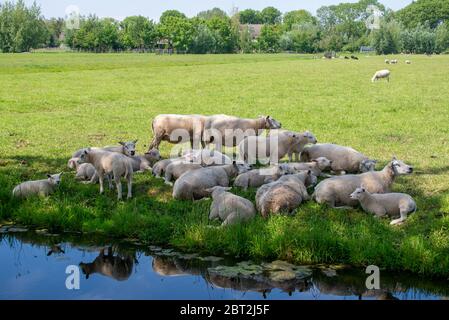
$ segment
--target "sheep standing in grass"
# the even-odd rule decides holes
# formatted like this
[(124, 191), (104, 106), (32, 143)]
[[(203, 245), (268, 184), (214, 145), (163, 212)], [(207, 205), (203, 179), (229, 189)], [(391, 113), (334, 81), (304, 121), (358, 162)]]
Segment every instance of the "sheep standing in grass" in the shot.
[(269, 168), (252, 170), (245, 173), (241, 174), (236, 178), (234, 182), (234, 186), (242, 188), (246, 190), (251, 187), (259, 187), (265, 184), (273, 182), (277, 180), (282, 176), (291, 172), (283, 165), (281, 166), (273, 166)]
[(223, 222), (222, 226), (231, 225), (236, 224), (243, 221), (247, 221), (255, 217), (256, 213), (256, 210), (252, 202), (244, 198), (235, 195), (229, 192), (233, 188), (229, 188), (217, 186), (206, 191), (210, 192), (213, 200), (210, 210), (209, 220), (212, 220), (220, 218)]
[(320, 157), (324, 157), (332, 161), (331, 166), (333, 172), (338, 174), (355, 173), (362, 173), (376, 170), (374, 169), (377, 161), (369, 159), (368, 157), (357, 151), (351, 148), (333, 144), (319, 144), (307, 147), (306, 146), (301, 155), (301, 162), (309, 162)]
[(398, 60), (396, 59), (394, 59), (389, 62), (392, 64), (398, 64)]
[(310, 170), (317, 177), (323, 176), (323, 172), (331, 169), (333, 161), (328, 159), (324, 157), (319, 157), (315, 159), (314, 158), (311, 162), (301, 163), (288, 163), (282, 164), (283, 167), (288, 169), (290, 171), (297, 172), (302, 171), (306, 171)]
[(218, 186), (229, 187), (231, 179), (235, 177), (239, 174), (250, 170), (248, 165), (234, 163), (230, 165), (207, 167), (188, 171), (181, 176), (175, 183), (173, 189), (173, 198), (181, 200), (198, 200), (210, 196), (210, 192), (206, 190)]
[(390, 81), (390, 77), (391, 73), (389, 70), (385, 69), (386, 70), (381, 70), (376, 72), (371, 80), (373, 82), (374, 82), (380, 79), (387, 79), (388, 83)]
[(333, 208), (342, 207), (340, 208), (356, 207), (359, 202), (351, 198), (352, 192), (363, 184), (368, 191), (372, 193), (389, 193), (393, 184), (397, 176), (411, 174), (414, 168), (395, 158), (393, 159), (382, 171), (374, 172), (369, 172), (358, 175), (349, 175), (333, 177), (325, 180), (318, 184), (312, 197), (319, 203), (324, 205), (324, 203)]
[(407, 219), (407, 215), (416, 211), (417, 207), (415, 202), (412, 197), (406, 194), (400, 193), (372, 194), (362, 185), (361, 187), (356, 189), (351, 195), (351, 199), (358, 200), (365, 211), (374, 214), (378, 217), (390, 216), (395, 217), (401, 217), (398, 219), (391, 221), (390, 225), (395, 225), (402, 224)]
[(80, 164), (85, 163), (89, 163), (93, 165), (99, 177), (100, 187), (100, 194), (104, 194), (104, 188), (103, 184), (105, 175), (113, 176), (117, 188), (118, 200), (122, 200), (122, 190), (121, 177), (125, 177), (128, 185), (128, 192), (127, 197), (128, 199), (132, 198), (133, 167), (130, 158), (118, 153), (105, 151), (95, 151), (88, 149), (80, 156), (78, 163)]
[(14, 197), (20, 197), (25, 198), (38, 195), (41, 196), (47, 196), (55, 192), (56, 188), (60, 183), (62, 173), (58, 173), (60, 174), (47, 175), (47, 179), (43, 180), (31, 181), (24, 182), (20, 184), (14, 188), (12, 193)]
[[(295, 161), (298, 162), (301, 154), (306, 146), (309, 144), (315, 144), (318, 142), (317, 139), (314, 134), (309, 131), (304, 131), (306, 132), (296, 133), (300, 138), (300, 139), (299, 143), (295, 145), (289, 150), (288, 155), (289, 161), (292, 162), (293, 160), (293, 154), (295, 157)], [(289, 132), (287, 131), (283, 131), (283, 130), (279, 132)]]
[(316, 183), (317, 179), (310, 171), (306, 172), (302, 172), (297, 174), (284, 176), (275, 182), (264, 185), (258, 189), (256, 196), (256, 205), (263, 217), (268, 217), (269, 213), (276, 214), (283, 212), (291, 213), (304, 201), (310, 200), (307, 190), (307, 186), (311, 185)]

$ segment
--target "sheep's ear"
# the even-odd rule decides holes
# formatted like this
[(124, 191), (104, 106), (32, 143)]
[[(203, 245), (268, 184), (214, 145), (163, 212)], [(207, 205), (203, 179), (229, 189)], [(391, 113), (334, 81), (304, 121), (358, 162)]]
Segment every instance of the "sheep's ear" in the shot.
[(47, 177), (51, 179), (53, 177), (49, 174), (47, 174)]
[(397, 159), (396, 155), (393, 155), (392, 160), (394, 161), (398, 160)]
[(271, 117), (272, 116), (267, 116), (266, 118), (268, 121)]
[(308, 170), (307, 174), (310, 175), (312, 174), (312, 171), (310, 170)]
[(118, 143), (123, 146), (125, 146), (125, 143), (121, 141)]
[(137, 144), (138, 140), (139, 139), (135, 140), (134, 139), (134, 144)]

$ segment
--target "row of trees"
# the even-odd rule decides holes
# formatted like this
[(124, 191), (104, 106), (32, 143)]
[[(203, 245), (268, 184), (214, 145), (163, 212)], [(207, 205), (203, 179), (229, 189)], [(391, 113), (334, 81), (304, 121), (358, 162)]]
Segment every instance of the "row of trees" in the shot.
[[(123, 50), (150, 50), (160, 45), (179, 52), (200, 53), (267, 52), (290, 51), (308, 53), (327, 51), (358, 51), (361, 46), (373, 46), (378, 53), (384, 54), (401, 52), (422, 53), (445, 52), (449, 47), (449, 0), (418, 0), (401, 10), (394, 12), (386, 8), (376, 0), (361, 0), (356, 3), (342, 3), (335, 5), (321, 7), (315, 16), (304, 10), (295, 10), (283, 14), (275, 7), (268, 7), (260, 11), (248, 9), (230, 15), (218, 8), (201, 12), (195, 17), (189, 18), (179, 11), (171, 10), (164, 12), (157, 23), (142, 16), (133, 16), (120, 21), (109, 18), (101, 19), (93, 15), (81, 18), (79, 29), (66, 29), (63, 18), (47, 20), (41, 15), (40, 8), (35, 4), (27, 8), (22, 0), (18, 0), (15, 4), (10, 2), (0, 3), (0, 52), (20, 52), (41, 47), (58, 47), (62, 42), (73, 49), (100, 52)], [(371, 21), (373, 12), (370, 8), (375, 5), (382, 16), (379, 21), (380, 25), (374, 29), (367, 26), (366, 22)]]

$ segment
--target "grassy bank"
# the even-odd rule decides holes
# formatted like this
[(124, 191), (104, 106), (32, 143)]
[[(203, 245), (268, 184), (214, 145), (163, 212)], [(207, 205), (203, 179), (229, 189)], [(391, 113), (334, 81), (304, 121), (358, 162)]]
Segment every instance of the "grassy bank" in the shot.
[[(449, 275), (449, 90), (449, 56), (411, 56), (412, 65), (404, 65), (405, 57), (398, 57), (402, 63), (388, 67), (392, 70), (392, 82), (370, 83), (373, 72), (385, 67), (383, 57), (360, 57), (360, 61), (314, 59), (310, 56), (286, 55), (244, 55), (164, 56), (121, 54), (104, 55), (49, 53), (44, 54), (0, 55), (0, 219), (10, 219), (23, 224), (53, 229), (104, 233), (118, 237), (136, 237), (152, 242), (215, 255), (226, 254), (255, 259), (285, 259), (296, 263), (339, 262), (360, 265), (375, 264), (389, 269), (408, 270), (429, 275)], [(97, 186), (87, 186), (74, 182), (72, 173), (66, 175), (58, 192), (48, 199), (13, 200), (10, 196), (12, 188), (21, 181), (42, 178), (48, 172), (67, 171), (66, 162), (74, 150), (89, 145), (101, 146), (136, 138), (140, 140), (139, 151), (143, 152), (151, 137), (151, 119), (159, 113), (224, 113), (248, 117), (268, 114), (281, 121), (285, 128), (296, 130), (310, 129), (321, 141), (349, 145), (379, 160), (382, 167), (394, 154), (416, 167), (416, 174), (399, 179), (394, 187), (395, 191), (411, 193), (420, 209), (403, 227), (391, 228), (386, 221), (378, 221), (358, 210), (347, 212), (336, 211), (310, 203), (303, 205), (294, 217), (275, 217), (268, 220), (258, 219), (246, 225), (224, 229), (210, 228), (207, 218), (210, 201), (192, 203), (172, 200), (170, 188), (149, 175), (136, 176), (134, 200), (117, 203), (112, 190), (100, 197)], [(239, 194), (254, 200), (255, 190)], [(165, 143), (161, 151), (166, 157), (169, 153), (169, 146)]]

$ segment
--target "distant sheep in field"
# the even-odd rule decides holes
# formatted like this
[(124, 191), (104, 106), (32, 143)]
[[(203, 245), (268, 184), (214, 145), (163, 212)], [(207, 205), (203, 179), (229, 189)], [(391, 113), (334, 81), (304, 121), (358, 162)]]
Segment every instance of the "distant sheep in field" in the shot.
[(392, 60), (389, 62), (392, 64), (398, 64), (398, 60), (396, 59)]
[(406, 60), (405, 63), (409, 65), (412, 63), (410, 60)]
[(24, 182), (20, 184), (14, 188), (12, 193), (14, 197), (20, 197), (25, 198), (38, 195), (41, 196), (47, 196), (55, 192), (56, 188), (60, 183), (62, 173), (58, 173), (60, 174), (47, 175), (47, 179), (43, 180), (31, 181)]
[(357, 56), (351, 55), (351, 59), (355, 60), (359, 60), (359, 58)]
[(247, 221), (255, 217), (256, 213), (256, 210), (253, 203), (246, 199), (233, 194), (229, 192), (232, 188), (218, 186), (207, 190), (211, 194), (213, 201), (210, 210), (209, 219), (212, 220), (219, 218), (223, 221), (222, 226), (231, 225), (236, 224), (243, 221)]
[(390, 71), (385, 69), (386, 70), (381, 70), (376, 72), (373, 77), (371, 81), (374, 82), (380, 79), (387, 79), (389, 83), (390, 79), (391, 72)]
[(390, 60), (389, 59), (385, 59), (385, 62), (386, 64), (390, 64)]
[(378, 217), (390, 216), (395, 217), (401, 217), (398, 219), (391, 221), (390, 225), (395, 225), (402, 224), (407, 219), (407, 215), (416, 211), (418, 207), (412, 197), (406, 194), (400, 193), (372, 194), (362, 185), (361, 187), (356, 189), (351, 195), (351, 199), (358, 200), (365, 211), (374, 214)]

